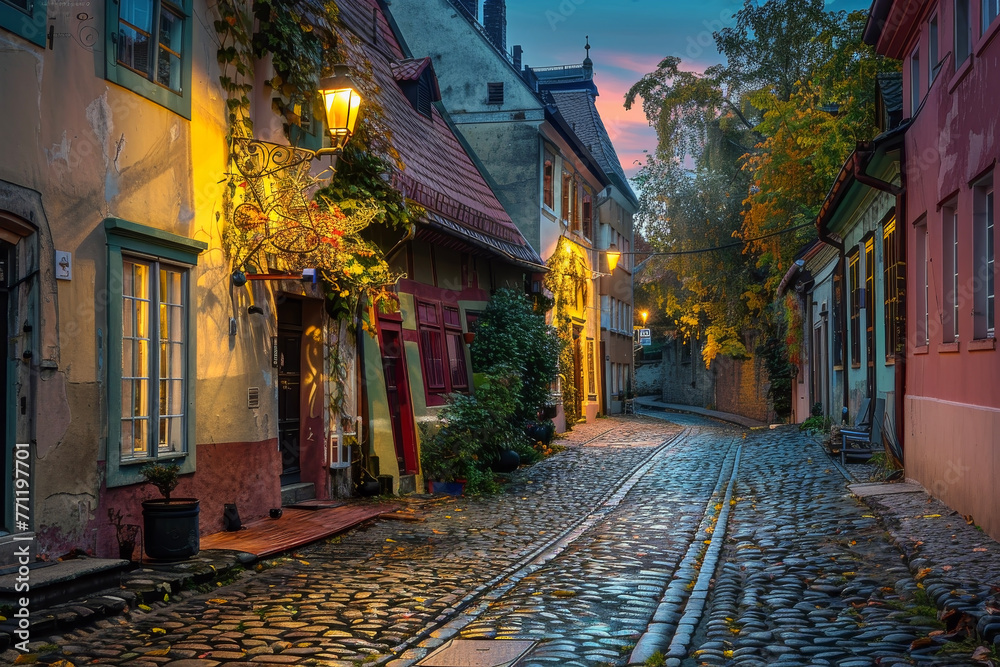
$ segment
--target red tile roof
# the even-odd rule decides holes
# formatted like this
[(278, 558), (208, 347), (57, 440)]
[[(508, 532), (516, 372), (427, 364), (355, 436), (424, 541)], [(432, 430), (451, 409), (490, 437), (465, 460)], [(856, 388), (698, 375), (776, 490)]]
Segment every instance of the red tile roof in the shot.
[[(378, 88), (377, 99), (384, 111), (385, 121), (391, 134), (391, 143), (405, 168), (394, 176), (394, 181), (407, 198), (470, 232), (470, 238), (490, 237), (524, 260), (530, 257), (532, 263), (543, 264), (536, 252), (527, 243), (437, 108), (432, 106), (430, 119), (415, 110), (397, 84), (398, 77), (417, 76), (430, 64), (429, 58), (407, 59), (376, 0), (338, 0), (341, 23), (355, 34), (340, 41), (346, 46), (348, 64), (359, 71), (370, 69)], [(495, 250), (498, 243), (489, 243)]]
[(391, 62), (390, 67), (396, 81), (416, 81), (431, 62), (430, 57), (424, 57)]

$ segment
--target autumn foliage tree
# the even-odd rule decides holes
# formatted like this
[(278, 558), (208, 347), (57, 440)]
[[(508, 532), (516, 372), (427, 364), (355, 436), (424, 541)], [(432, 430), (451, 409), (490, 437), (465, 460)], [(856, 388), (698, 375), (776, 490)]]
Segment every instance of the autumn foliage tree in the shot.
[(866, 13), (826, 12), (823, 0), (772, 0), (763, 4), (747, 0), (728, 26), (713, 35), (725, 62), (699, 73), (685, 70), (679, 58), (666, 58), (626, 93), (625, 108), (640, 102), (659, 139), (656, 150), (649, 155), (637, 179), (641, 190), (639, 220), (643, 234), (656, 251), (674, 254), (654, 258), (638, 279), (641, 289), (665, 311), (678, 336), (704, 338), (703, 359), (707, 365), (719, 354), (743, 356), (758, 332), (766, 339), (785, 340), (778, 330), (785, 319), (784, 304), (775, 305), (774, 290), (799, 248), (816, 235), (812, 223), (841, 165), (857, 142), (875, 137), (875, 74), (899, 67), (896, 63), (879, 59), (861, 39)]

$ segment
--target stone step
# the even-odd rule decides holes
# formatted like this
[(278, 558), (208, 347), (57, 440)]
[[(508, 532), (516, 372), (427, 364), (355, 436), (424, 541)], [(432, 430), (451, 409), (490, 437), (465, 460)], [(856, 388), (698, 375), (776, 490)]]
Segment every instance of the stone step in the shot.
[(281, 491), (282, 506), (287, 506), (316, 498), (314, 483), (308, 482), (301, 482), (293, 484), (282, 486)]
[[(19, 599), (27, 595), (30, 599), (31, 607), (36, 609), (47, 607), (85, 596), (98, 591), (120, 587), (123, 573), (130, 568), (130, 561), (117, 559), (79, 558), (71, 560), (36, 565), (32, 563), (26, 575), (7, 567), (0, 576), (0, 606), (7, 605), (17, 608)], [(20, 590), (26, 583), (29, 591)]]

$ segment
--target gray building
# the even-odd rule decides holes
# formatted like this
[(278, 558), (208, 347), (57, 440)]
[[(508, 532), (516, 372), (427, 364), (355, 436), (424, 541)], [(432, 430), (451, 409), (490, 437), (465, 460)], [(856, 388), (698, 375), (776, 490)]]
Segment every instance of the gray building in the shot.
[[(589, 55), (581, 64), (535, 68), (523, 66), (521, 46), (506, 51), (504, 0), (485, 0), (482, 25), (476, 19), (476, 3), (463, 0), (394, 0), (390, 15), (410, 52), (430, 56), (439, 82), (442, 102), (460, 134), (482, 166), (497, 196), (527, 240), (546, 261), (563, 247), (577, 255), (587, 286), (565, 314), (554, 316), (572, 318), (578, 411), (588, 421), (601, 413), (621, 411), (621, 399), (632, 379), (632, 293), (631, 254), (633, 245), (632, 218), (638, 205), (595, 105), (598, 92)], [(607, 251), (612, 245), (623, 254), (615, 271), (608, 270)]]

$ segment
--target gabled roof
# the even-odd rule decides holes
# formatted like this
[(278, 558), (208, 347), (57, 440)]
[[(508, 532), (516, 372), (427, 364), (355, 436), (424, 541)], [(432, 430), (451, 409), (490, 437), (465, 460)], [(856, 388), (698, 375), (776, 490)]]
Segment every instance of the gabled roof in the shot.
[(631, 188), (609, 135), (596, 107), (594, 97), (588, 90), (554, 91), (549, 92), (554, 103), (565, 120), (569, 123), (580, 140), (589, 150), (599, 165), (615, 184), (634, 204), (638, 202)]
[(431, 60), (428, 56), (423, 58), (414, 58), (392, 61), (390, 67), (396, 81), (415, 81), (419, 79), (421, 74), (431, 65)]
[(414, 109), (397, 82), (399, 77), (420, 77), (430, 64), (429, 59), (410, 59), (403, 51), (377, 0), (339, 0), (340, 22), (354, 33), (354, 38), (342, 39), (349, 66), (358, 71), (370, 70), (378, 89), (377, 100), (384, 112), (385, 124), (392, 135), (391, 143), (404, 167), (393, 176), (394, 183), (408, 199), (427, 209), (429, 213), (422, 222), (464, 237), (469, 245), (531, 270), (544, 270), (544, 263), (523, 237), (467, 153), (437, 106), (433, 106), (429, 118)]

